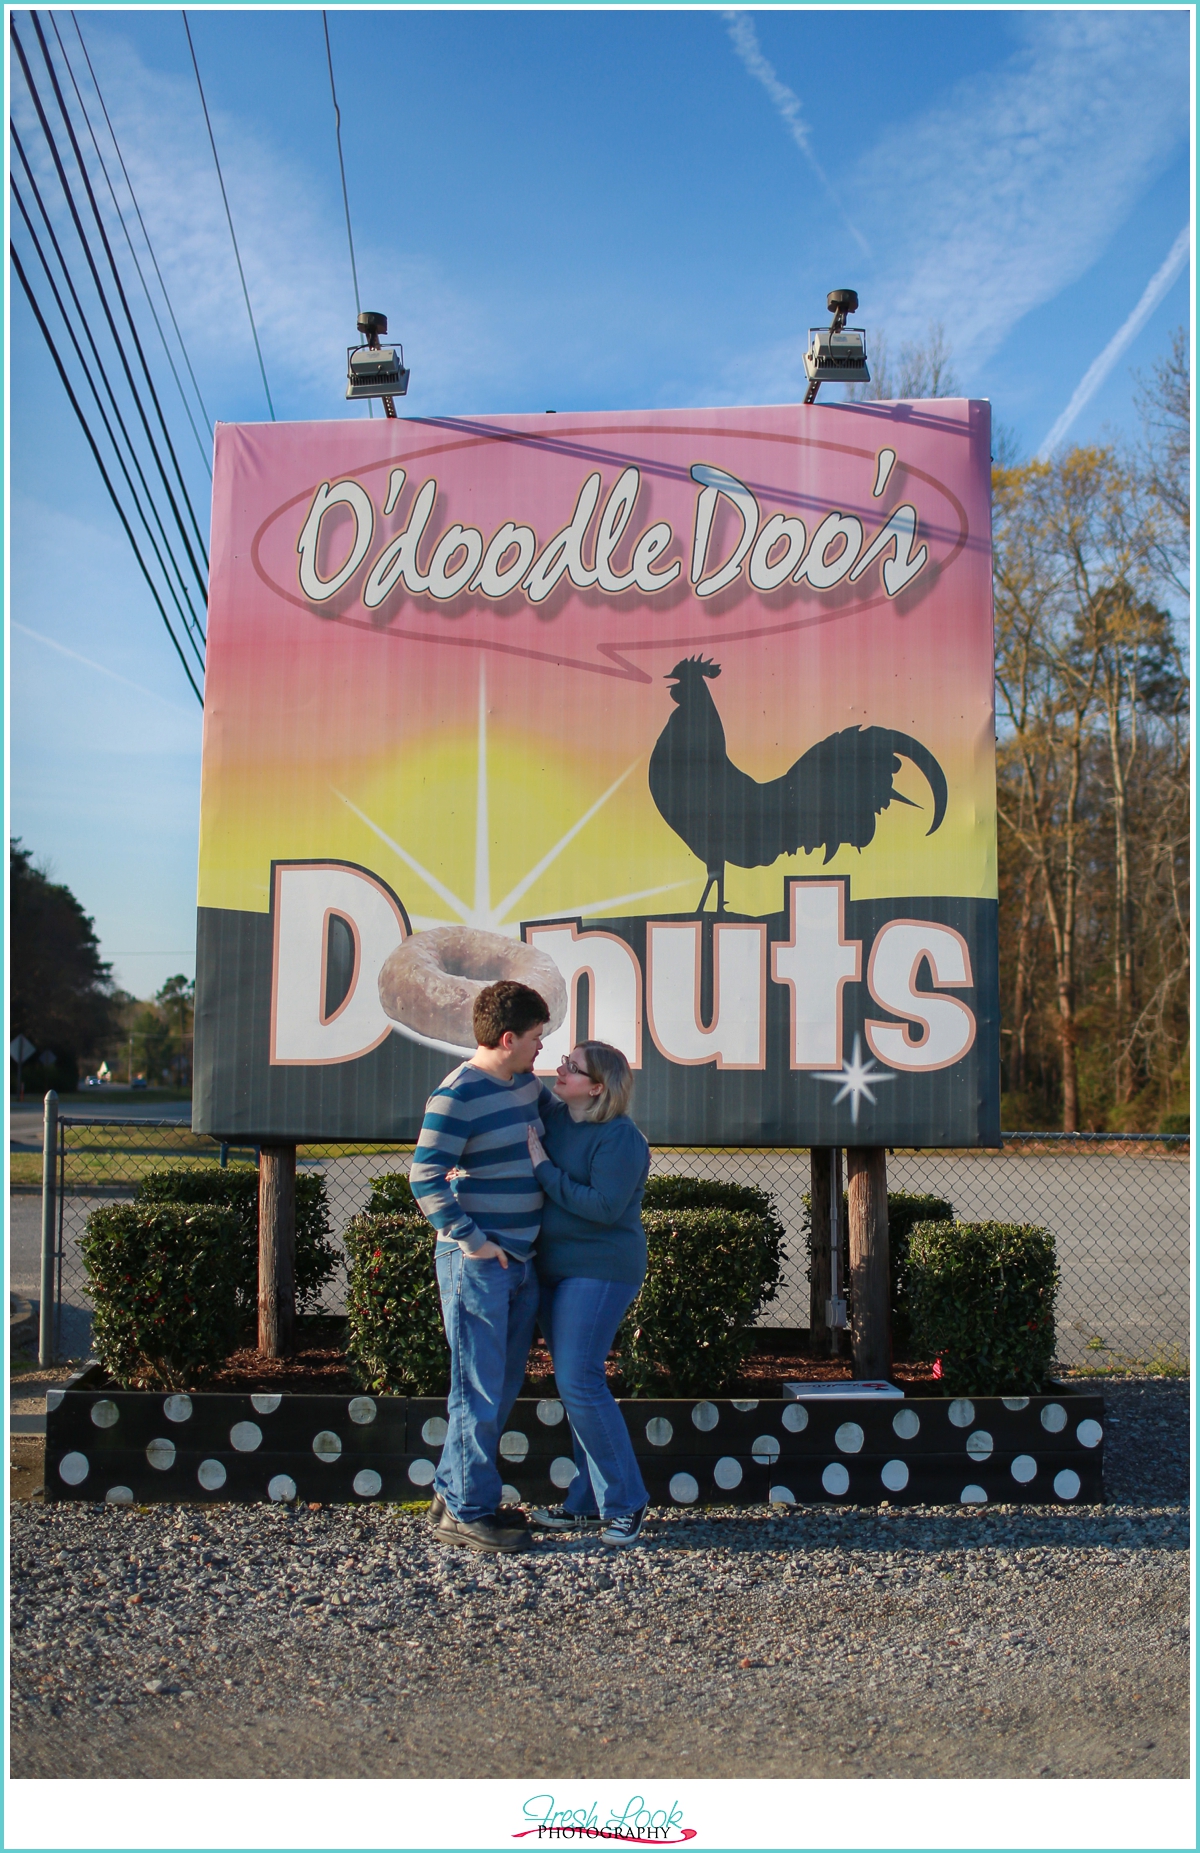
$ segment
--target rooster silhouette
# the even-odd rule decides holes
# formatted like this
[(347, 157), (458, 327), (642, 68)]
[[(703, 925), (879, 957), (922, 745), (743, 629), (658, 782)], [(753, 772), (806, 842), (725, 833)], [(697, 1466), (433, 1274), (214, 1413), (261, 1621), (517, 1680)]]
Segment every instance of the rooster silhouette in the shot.
[(934, 810), (929, 836), (941, 826), (947, 805), (947, 778), (933, 754), (915, 738), (889, 728), (852, 726), (811, 746), (781, 777), (760, 783), (741, 771), (728, 757), (723, 724), (707, 683), (722, 673), (719, 664), (698, 656), (679, 661), (668, 677), (675, 709), (654, 746), (649, 765), (649, 787), (656, 806), (669, 826), (705, 865), (708, 879), (696, 913), (701, 913), (715, 884), (718, 914), (724, 912), (725, 863), (745, 868), (767, 867), (779, 857), (824, 846), (826, 864), (845, 843), (861, 850), (873, 840), (878, 816), (893, 802), (912, 805), (893, 785), (903, 755), (920, 768), (932, 791)]

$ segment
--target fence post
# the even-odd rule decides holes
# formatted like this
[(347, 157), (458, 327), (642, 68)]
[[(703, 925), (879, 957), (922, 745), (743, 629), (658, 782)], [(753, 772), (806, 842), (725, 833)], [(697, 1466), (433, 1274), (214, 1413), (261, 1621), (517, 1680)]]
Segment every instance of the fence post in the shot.
[(890, 1299), (886, 1153), (883, 1147), (847, 1148), (849, 1251), (853, 1312), (851, 1341), (854, 1373), (858, 1379), (886, 1379), (891, 1369)]
[(55, 1363), (55, 1272), (58, 1118), (58, 1095), (51, 1089), (44, 1097), (43, 1159), (39, 1326), (39, 1365), (44, 1368)]
[(261, 1354), (274, 1359), (289, 1356), (293, 1348), (295, 1307), (295, 1241), (296, 1145), (263, 1144), (259, 1156), (259, 1183), (258, 1347)]

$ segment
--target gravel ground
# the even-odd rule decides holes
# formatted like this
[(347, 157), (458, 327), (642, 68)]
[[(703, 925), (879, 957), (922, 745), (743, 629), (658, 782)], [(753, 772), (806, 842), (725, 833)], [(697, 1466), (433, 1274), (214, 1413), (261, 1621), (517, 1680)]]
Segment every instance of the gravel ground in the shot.
[(152, 1507), (132, 1510), (30, 1501), (12, 1507), (12, 1775), (20, 1777), (626, 1776), (785, 1777), (1184, 1777), (1188, 1772), (1188, 1384), (1106, 1384), (1110, 1505), (1102, 1508), (818, 1508), (673, 1511), (654, 1518), (642, 1547), (620, 1555), (586, 1542), (547, 1541), (526, 1555), (496, 1561), (434, 1546), (422, 1514), (403, 1508)]

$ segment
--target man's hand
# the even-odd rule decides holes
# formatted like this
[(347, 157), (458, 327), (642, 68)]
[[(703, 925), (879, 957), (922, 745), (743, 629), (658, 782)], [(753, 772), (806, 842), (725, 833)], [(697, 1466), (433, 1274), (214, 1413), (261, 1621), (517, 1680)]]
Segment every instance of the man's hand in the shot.
[(476, 1249), (466, 1251), (466, 1260), (473, 1261), (494, 1258), (498, 1259), (503, 1269), (507, 1269), (508, 1263), (508, 1258), (504, 1250), (492, 1242), (486, 1241)]
[(531, 1162), (535, 1170), (541, 1164), (547, 1161), (547, 1154), (539, 1136), (533, 1125), (529, 1125), (527, 1129), (527, 1141)]

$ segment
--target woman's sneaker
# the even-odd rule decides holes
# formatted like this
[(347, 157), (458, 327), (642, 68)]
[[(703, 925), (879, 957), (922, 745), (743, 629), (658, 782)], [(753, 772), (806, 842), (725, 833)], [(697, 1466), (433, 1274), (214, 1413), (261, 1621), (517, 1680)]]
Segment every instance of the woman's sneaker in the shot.
[(569, 1512), (562, 1503), (545, 1508), (534, 1508), (530, 1515), (530, 1522), (537, 1528), (564, 1533), (599, 1530), (604, 1521), (597, 1515), (583, 1515)]
[(644, 1506), (632, 1514), (620, 1516), (605, 1522), (600, 1532), (600, 1540), (606, 1544), (616, 1546), (627, 1546), (637, 1542), (640, 1536), (648, 1507)]

